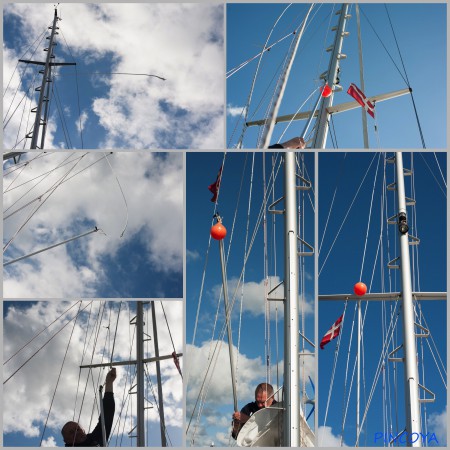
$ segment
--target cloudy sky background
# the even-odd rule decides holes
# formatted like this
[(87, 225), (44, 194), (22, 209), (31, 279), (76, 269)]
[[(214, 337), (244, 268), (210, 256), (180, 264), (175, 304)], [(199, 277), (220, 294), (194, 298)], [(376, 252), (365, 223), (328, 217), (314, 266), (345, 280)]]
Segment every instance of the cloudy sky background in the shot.
[[(222, 300), (218, 304), (222, 283), (218, 244), (214, 239), (209, 245), (209, 234), (214, 208), (208, 186), (214, 182), (223, 159), (223, 153), (189, 153), (187, 157), (187, 270), (186, 280), (187, 300), (187, 389), (187, 445), (207, 446), (214, 442), (216, 446), (228, 445), (235, 442), (230, 437), (233, 400), (227, 338), (222, 339), (220, 332), (224, 323), (224, 309)], [(242, 283), (237, 290), (236, 301), (232, 314), (233, 352), (236, 358), (238, 402), (239, 409), (254, 399), (254, 390), (259, 383), (266, 381), (265, 343), (266, 339), (265, 327), (263, 226), (255, 234), (255, 240), (247, 264), (242, 298)], [(228, 289), (231, 303), (243, 265), (249, 198), (251, 197), (249, 228), (249, 243), (254, 231), (262, 203), (263, 183), (263, 169), (262, 154), (255, 154), (253, 170), (253, 186), (250, 194), (253, 153), (228, 153), (225, 161), (218, 208), (228, 232), (224, 242), (226, 255), (231, 241), (231, 248), (227, 265)], [(282, 304), (270, 304), (270, 350), (271, 356), (270, 373), (272, 384), (281, 386), (283, 378), (283, 321)], [(273, 217), (268, 213), (268, 245), (269, 289), (276, 286), (283, 276), (283, 216), (276, 216), (275, 232), (272, 223)], [(304, 258), (305, 289), (303, 295), (299, 297), (299, 304), (304, 308), (305, 334), (310, 340), (314, 339), (314, 258)], [(300, 215), (305, 218), (305, 240), (314, 245), (314, 217), (308, 197), (305, 193), (305, 205), (301, 207)], [(206, 397), (194, 409), (211, 355), (217, 344), (217, 348), (213, 362), (214, 369), (208, 377)], [(314, 379), (314, 357), (304, 357), (307, 395), (313, 397), (314, 393), (307, 377), (309, 375)], [(284, 176), (278, 153), (274, 199), (282, 196)], [(192, 343), (204, 268), (206, 269), (202, 300), (195, 339)], [(314, 183), (314, 155), (305, 155), (308, 178)], [(270, 174), (272, 166), (272, 153), (265, 154), (266, 182), (270, 187)], [(278, 305), (278, 346), (276, 342), (276, 328), (275, 309)], [(242, 299), (242, 325), (238, 324)], [(314, 351), (307, 343), (306, 352)], [(212, 332), (218, 313), (216, 330)], [(273, 297), (280, 297), (276, 291)]]
[[(108, 156), (108, 162), (102, 153), (61, 152), (48, 154), (28, 153), (16, 166), (10, 161), (4, 167), (4, 205), (4, 216), (42, 194), (67, 174), (66, 181), (57, 188), (18, 235), (4, 254), (5, 262), (91, 230), (97, 225), (105, 234), (98, 232), (5, 267), (4, 274), (4, 294), (5, 298), (98, 297), (108, 298), (165, 297), (178, 298), (182, 296), (183, 210), (183, 155), (174, 153), (115, 153)], [(4, 221), (4, 246), (39, 203), (35, 202)], [(127, 218), (127, 208), (117, 178), (123, 191), (128, 208), (128, 226), (121, 237)], [(14, 206), (9, 207), (30, 188), (34, 188)]]
[[(56, 105), (52, 106), (50, 124), (44, 148), (223, 148), (224, 131), (223, 108), (224, 92), (223, 5), (167, 3), (155, 4), (61, 4), (58, 11), (60, 17), (58, 43), (55, 49), (56, 61), (77, 62), (77, 67), (56, 68), (55, 84), (64, 114), (72, 145), (67, 147)], [(54, 11), (53, 4), (28, 4), (18, 3), (4, 5), (4, 46), (3, 77), (5, 86), (11, 82), (4, 98), (4, 115), (12, 103), (11, 114), (25, 94), (34, 93), (34, 89), (28, 90), (38, 66), (28, 69), (24, 78), (25, 84), (13, 99), (20, 80), (20, 72), (14, 69), (20, 57), (41, 61), (44, 57), (43, 43), (37, 46), (34, 56), (24, 53), (52, 22)], [(25, 127), (31, 106), (23, 100), (4, 132), (4, 148), (14, 148), (18, 132), (22, 120), (19, 142), (32, 125)], [(112, 75), (107, 72), (118, 72), (154, 74), (167, 79), (163, 81), (153, 77)], [(79, 118), (80, 112), (84, 139), (83, 147), (79, 131)], [(78, 105), (76, 70), (78, 74), (80, 111)], [(23, 70), (25, 64), (20, 63), (19, 70)], [(22, 149), (23, 141), (17, 148)]]
[[(85, 429), (91, 431), (97, 423), (99, 411), (94, 404), (94, 395), (98, 395), (98, 388), (94, 389), (92, 378), (86, 386), (86, 379), (89, 369), (79, 369), (79, 365), (94, 363), (110, 362), (120, 302), (81, 301), (81, 311), (74, 327), (72, 319), (78, 314), (80, 302), (53, 301), (49, 302), (5, 302), (3, 316), (3, 353), (5, 361), (31, 339), (71, 306), (76, 305), (67, 312), (16, 356), (4, 365), (4, 381), (64, 325), (69, 324), (3, 386), (3, 442), (5, 446), (39, 446), (40, 441), (67, 347), (68, 351), (54, 399), (43, 442), (43, 446), (63, 446), (60, 428), (68, 421), (79, 416), (82, 396), (86, 388), (86, 393), (79, 422)], [(136, 423), (136, 396), (128, 396), (130, 378), (134, 377), (135, 369), (127, 366), (118, 366), (114, 387), (116, 411), (110, 442), (111, 446), (134, 446), (127, 434)], [(183, 396), (182, 380), (173, 362), (170, 358), (161, 362), (162, 381), (166, 424), (172, 445), (181, 446), (183, 416), (182, 412)], [(121, 306), (113, 357), (114, 361), (125, 361), (136, 358), (135, 326), (128, 323), (136, 314), (135, 302), (122, 302)], [(159, 416), (151, 388), (157, 397), (156, 364), (147, 362), (148, 381), (145, 396), (154, 407), (147, 410), (146, 422), (147, 432), (147, 446), (160, 446)], [(181, 301), (162, 301), (177, 353), (182, 353), (183, 341), (183, 306)], [(174, 351), (160, 302), (155, 302), (160, 356), (170, 354)], [(145, 357), (154, 357), (153, 332), (150, 305), (144, 305), (144, 331), (153, 339), (144, 345)], [(92, 371), (95, 382), (104, 381), (108, 368), (97, 368)], [(118, 418), (123, 404), (124, 406), (119, 428)], [(97, 330), (99, 337), (94, 351), (94, 343)], [(179, 359), (183, 371), (183, 358)]]

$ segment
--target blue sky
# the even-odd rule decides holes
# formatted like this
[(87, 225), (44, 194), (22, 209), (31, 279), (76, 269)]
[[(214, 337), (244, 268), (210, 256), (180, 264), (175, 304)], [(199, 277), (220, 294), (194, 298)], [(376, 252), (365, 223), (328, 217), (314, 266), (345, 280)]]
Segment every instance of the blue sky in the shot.
[[(79, 365), (94, 364), (109, 361), (114, 347), (113, 361), (124, 361), (135, 358), (134, 326), (127, 325), (136, 312), (135, 303), (122, 302), (119, 315), (119, 302), (82, 302), (81, 309), (86, 308), (78, 317), (75, 328), (69, 320), (75, 317), (81, 302), (5, 302), (3, 306), (3, 353), (6, 360), (49, 324), (48, 329), (4, 365), (4, 380), (8, 377), (63, 326), (70, 323), (3, 386), (3, 446), (39, 446), (51, 400), (55, 392), (53, 404), (43, 440), (43, 446), (64, 446), (60, 432), (61, 427), (74, 416), (74, 407), (81, 426), (91, 431), (97, 423), (98, 411), (93, 405), (94, 388), (90, 383), (86, 386), (87, 369), (79, 369)], [(126, 366), (118, 366), (114, 387), (116, 411), (110, 443), (114, 446), (132, 446), (136, 443), (126, 436), (136, 420), (135, 409), (137, 399), (130, 400), (126, 394), (130, 386), (130, 378), (136, 372)], [(182, 381), (173, 360), (161, 361), (162, 381), (166, 423), (170, 440), (173, 446), (182, 446)], [(157, 397), (156, 369), (154, 364), (147, 364), (148, 379), (145, 396), (153, 404), (153, 408), (146, 411), (147, 446), (160, 446), (159, 417), (151, 389), (151, 384)], [(181, 301), (164, 301), (163, 305), (176, 351), (182, 353), (183, 329), (182, 325), (183, 309)], [(174, 351), (161, 304), (156, 302), (155, 307), (157, 319), (160, 356), (170, 354)], [(150, 307), (144, 305), (144, 331), (153, 337)], [(93, 369), (94, 380), (104, 380), (107, 369)], [(144, 345), (145, 357), (154, 357), (153, 341)], [(96, 326), (98, 330), (97, 344), (94, 350), (92, 331)], [(57, 380), (67, 347), (68, 352), (57, 387)], [(81, 396), (87, 386), (83, 407), (80, 412)], [(119, 422), (121, 404), (125, 405)], [(62, 314), (55, 324), (49, 325)], [(117, 334), (114, 340), (117, 322)], [(78, 381), (80, 385), (77, 393)], [(91, 411), (93, 416), (91, 425)]]
[[(212, 240), (207, 258), (206, 273), (196, 337), (193, 348), (192, 343), (197, 308), (208, 246), (209, 234), (214, 208), (208, 186), (214, 182), (223, 159), (223, 153), (207, 153), (203, 154), (187, 153), (187, 244), (186, 305), (187, 341), (190, 369), (187, 392), (187, 423), (190, 419), (192, 408), (198, 394), (208, 354), (221, 283), (218, 243)], [(254, 399), (254, 389), (258, 383), (265, 381), (265, 351), (264, 290), (263, 286), (264, 270), (263, 230), (261, 226), (258, 230), (246, 268), (244, 298), (238, 365), (238, 404), (240, 408)], [(232, 245), (227, 267), (230, 300), (233, 295), (243, 264), (252, 160), (253, 153), (228, 153), (224, 167), (218, 208), (228, 232), (224, 242), (226, 252), (232, 235)], [(220, 351), (218, 361), (196, 434), (195, 445), (209, 445), (212, 441), (217, 445), (228, 445), (233, 402), (227, 344), (226, 340)], [(275, 233), (276, 257), (273, 248), (273, 237), (272, 216), (268, 215), (269, 276), (283, 278), (283, 216), (277, 216)], [(311, 340), (314, 332), (313, 299), (314, 292), (313, 273), (314, 258), (305, 258), (305, 334)], [(256, 153), (255, 158), (253, 186), (249, 228), (249, 242), (254, 230), (261, 205), (263, 188), (262, 173), (262, 153)], [(314, 246), (314, 216), (309, 200), (305, 196), (305, 240)], [(277, 385), (276, 372), (276, 341), (275, 320), (270, 320), (272, 373), (272, 383)], [(234, 352), (238, 344), (239, 315), (241, 292), (240, 287), (232, 316)], [(305, 158), (309, 179), (314, 183), (314, 154), (306, 154)], [(275, 200), (282, 195), (284, 175), (281, 169), (276, 180)], [(314, 376), (314, 361), (312, 357), (305, 357), (306, 373)], [(266, 158), (266, 182), (269, 186), (269, 176), (272, 165), (272, 153), (267, 153)], [(279, 360), (282, 361), (282, 317), (279, 321)], [(232, 226), (242, 177), (242, 189), (233, 234)], [(220, 306), (217, 330), (224, 324), (223, 301)], [(189, 446), (195, 424), (195, 415), (186, 440)], [(215, 331), (213, 344), (217, 343), (219, 331)], [(307, 389), (308, 395), (314, 396), (308, 381)], [(278, 384), (282, 383), (282, 364)], [(306, 351), (312, 351), (311, 347), (306, 343)], [(271, 305), (272, 319), (275, 306)], [(277, 155), (278, 168), (281, 155)], [(271, 277), (272, 287), (276, 284)], [(310, 191), (313, 203), (314, 195)]]
[[(55, 62), (77, 62), (77, 67), (56, 68), (54, 99), (51, 103), (50, 118), (45, 148), (222, 148), (224, 135), (223, 108), (224, 85), (223, 80), (223, 9), (222, 5), (185, 4), (85, 4), (63, 4), (59, 6), (59, 34), (55, 51)], [(14, 72), (18, 58), (44, 61), (45, 32), (42, 43), (38, 38), (53, 21), (54, 4), (22, 4), (4, 5), (4, 53), (3, 60), (5, 87), (10, 83), (4, 97), (4, 109), (7, 121), (17, 106), (17, 111), (5, 129), (4, 146), (12, 149), (19, 140), (17, 148), (22, 150), (24, 130), (30, 130), (33, 117), (29, 118), (30, 102), (21, 100), (26, 94), (39, 66), (29, 67), (18, 92), (14, 95), (20, 84), (20, 73), (26, 67), (22, 62)], [(111, 72), (154, 74), (163, 77), (166, 82), (154, 77), (111, 74)], [(66, 137), (56, 103), (60, 103), (60, 110), (67, 128)], [(82, 118), (83, 143), (79, 131), (80, 113)], [(31, 52), (25, 53), (36, 40)]]
[[(7, 298), (60, 298), (76, 296), (110, 298), (147, 298), (154, 297), (181, 298), (183, 293), (182, 257), (183, 247), (183, 197), (181, 180), (183, 176), (183, 155), (178, 153), (135, 153), (117, 152), (108, 156), (110, 167), (103, 154), (66, 152), (39, 154), (29, 152), (15, 166), (10, 159), (4, 166), (4, 245), (20, 230), (4, 254), (5, 262), (39, 250), (94, 229), (94, 225), (103, 230), (4, 267), (3, 294)], [(44, 201), (31, 203), (24, 209), (18, 210), (40, 196)], [(25, 226), (21, 228), (33, 210), (34, 214)], [(59, 185), (55, 184), (64, 177), (66, 181)], [(18, 213), (7, 218), (14, 210)], [(56, 185), (53, 193), (50, 188)]]
[[(353, 285), (359, 281), (365, 245), (365, 238), (370, 216), (370, 229), (361, 280), (366, 284), (371, 292), (383, 292), (380, 258), (384, 267), (399, 254), (395, 226), (389, 225), (390, 254), (384, 239), (382, 257), (376, 255), (381, 219), (386, 233), (386, 220), (380, 217), (381, 198), (383, 174), (383, 160), (377, 154), (345, 223), (330, 253), (330, 249), (352, 200), (374, 155), (373, 153), (346, 153), (337, 152), (319, 154), (319, 240), (321, 242), (334, 191), (337, 184), (336, 198), (319, 258), (319, 267), (323, 267), (319, 277), (319, 295), (353, 293)], [(417, 224), (413, 226), (413, 207), (408, 207), (410, 232), (420, 238), (420, 246), (411, 248), (419, 252), (418, 267), (414, 272), (414, 290), (425, 292), (446, 292), (446, 260), (447, 200), (440, 188), (446, 190), (433, 153), (415, 153), (411, 164), (411, 153), (404, 153), (404, 167), (414, 169), (415, 194), (411, 195), (411, 176), (405, 180), (407, 195), (416, 199)], [(355, 302), (348, 302), (329, 415), (326, 424), (328, 437), (341, 435), (345, 371), (354, 311)], [(444, 429), (439, 425), (446, 422), (446, 404), (447, 394), (429, 350), (427, 342), (423, 340), (425, 380), (420, 370), (420, 382), (436, 394), (436, 402), (426, 405), (428, 420), (428, 432), (436, 433), (438, 442), (445, 445)], [(369, 302), (364, 332), (366, 389), (361, 389), (362, 411), (371, 388), (382, 342), (382, 302)], [(446, 304), (442, 301), (423, 301), (421, 306), (440, 355), (446, 362), (447, 342)], [(336, 340), (319, 351), (319, 426), (323, 425), (336, 345)], [(383, 392), (381, 377), (377, 385), (366, 422), (367, 428), (361, 436), (361, 445), (374, 445), (375, 433), (384, 431), (382, 419)], [(319, 301), (319, 341), (344, 310), (344, 302)], [(355, 445), (355, 379), (352, 389), (344, 435), (344, 444)], [(398, 383), (398, 425), (393, 422), (393, 433), (403, 430), (405, 424), (403, 396), (403, 363), (397, 363)], [(384, 269), (385, 292), (399, 291), (399, 271), (391, 271), (392, 288), (389, 287), (388, 270)], [(347, 393), (349, 389), (356, 349), (356, 323), (350, 359)], [(394, 192), (387, 192), (388, 216), (394, 215)], [(400, 320), (394, 339), (391, 350), (402, 343), (402, 328)], [(445, 153), (437, 153), (436, 156), (445, 177), (447, 164)], [(386, 180), (389, 185), (394, 179), (394, 165), (387, 165)], [(385, 373), (393, 377), (393, 363), (386, 361)], [(423, 360), (420, 338), (417, 343), (420, 360)], [(372, 191), (374, 191), (373, 212), (369, 215)], [(393, 304), (386, 303), (388, 319)], [(395, 407), (394, 394), (386, 397), (392, 399), (392, 412)], [(434, 179), (425, 163), (429, 165), (439, 183)], [(377, 165), (379, 170), (376, 179), (375, 174)], [(370, 287), (373, 269), (373, 283)], [(378, 439), (378, 445), (384, 444)], [(323, 265), (328, 254), (327, 263)]]
[[(446, 148), (446, 100), (447, 96), (446, 67), (446, 4), (389, 4), (388, 8), (415, 100), (427, 148)], [(294, 113), (318, 85), (319, 74), (327, 70), (329, 54), (322, 51), (333, 43), (334, 33), (328, 32), (332, 4), (321, 4), (313, 10), (310, 23), (300, 43), (299, 51), (287, 85), (279, 115)], [(406, 85), (372, 29), (372, 24), (397, 65), (401, 65), (384, 4), (362, 4), (361, 22), (365, 77), (365, 92), (367, 96), (403, 89)], [(275, 21), (287, 5), (283, 4), (228, 4), (227, 9), (227, 70), (232, 69), (260, 52)], [(411, 99), (404, 96), (380, 103), (376, 108), (380, 145), (374, 132), (374, 120), (368, 116), (370, 148), (422, 148)], [(238, 125), (232, 139), (240, 109), (246, 104), (257, 63), (256, 59), (227, 80), (227, 146), (234, 147), (242, 130), (242, 124)], [(263, 118), (274, 84), (262, 98), (273, 75), (277, 81), (277, 68), (284, 57), (291, 41), (289, 37), (265, 53), (253, 96), (249, 117), (254, 120)], [(340, 81), (344, 91), (335, 95), (334, 105), (352, 100), (346, 92), (351, 82), (359, 84), (358, 46), (357, 42), (356, 15), (353, 7), (347, 30), (351, 33), (344, 41), (343, 52), (348, 57), (341, 61)], [(363, 148), (361, 113), (359, 109), (336, 115), (333, 119), (338, 148)], [(293, 31), (299, 25), (307, 10), (308, 4), (293, 4), (286, 12), (274, 30), (269, 45)], [(286, 132), (285, 139), (301, 134), (305, 121), (294, 122)], [(244, 147), (253, 149), (256, 145), (256, 131), (253, 126), (247, 132)], [(277, 141), (285, 128), (285, 123), (275, 127), (273, 142)], [(301, 111), (306, 111), (314, 105), (316, 94)], [(327, 148), (334, 148), (329, 135), (327, 143)], [(336, 25), (337, 19), (333, 12), (331, 25)]]

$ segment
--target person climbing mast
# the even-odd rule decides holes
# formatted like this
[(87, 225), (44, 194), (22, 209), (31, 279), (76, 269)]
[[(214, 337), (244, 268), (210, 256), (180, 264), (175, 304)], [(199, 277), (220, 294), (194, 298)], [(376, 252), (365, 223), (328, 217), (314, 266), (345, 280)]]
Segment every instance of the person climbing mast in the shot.
[[(76, 447), (107, 446), (107, 442), (103, 442), (101, 417), (99, 417), (98, 423), (91, 433), (86, 434), (83, 428), (76, 422), (71, 421), (66, 423), (63, 427), (61, 431), (66, 447)], [(105, 381), (105, 393), (103, 398), (104, 422), (106, 437), (106, 441), (108, 441), (111, 432), (115, 409), (115, 404), (113, 392), (113, 384), (116, 378), (116, 369), (112, 367), (108, 373), (107, 373)]]

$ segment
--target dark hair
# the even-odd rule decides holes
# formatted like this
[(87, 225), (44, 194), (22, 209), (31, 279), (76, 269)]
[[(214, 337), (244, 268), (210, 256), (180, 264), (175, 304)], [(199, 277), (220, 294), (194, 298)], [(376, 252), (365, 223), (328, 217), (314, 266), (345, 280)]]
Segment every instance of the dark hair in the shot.
[(255, 392), (255, 397), (256, 397), (258, 393), (265, 392), (267, 392), (267, 396), (269, 397), (273, 396), (274, 391), (272, 385), (267, 383), (261, 383), (256, 387)]

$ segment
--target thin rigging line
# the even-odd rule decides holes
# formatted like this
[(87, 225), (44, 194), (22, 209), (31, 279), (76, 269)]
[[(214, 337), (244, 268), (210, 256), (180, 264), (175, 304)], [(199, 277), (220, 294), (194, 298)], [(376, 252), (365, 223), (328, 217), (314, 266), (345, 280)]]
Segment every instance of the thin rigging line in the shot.
[(49, 339), (45, 342), (43, 346), (41, 347), (35, 352), (17, 369), (3, 382), (3, 386), (4, 385), (18, 372), (38, 353), (57, 335), (71, 322), (77, 318), (79, 314), (87, 308), (92, 301), (87, 305), (80, 311), (79, 311), (75, 317), (71, 319), (59, 330)]
[(66, 349), (61, 366), (59, 374), (57, 380), (55, 388), (53, 394), (50, 406), (44, 426), (42, 433), (40, 442), (39, 446), (42, 446), (42, 444), (45, 433), (50, 415), (57, 390), (65, 362), (70, 345), (73, 335), (77, 321), (77, 319), (81, 309), (81, 302), (78, 303), (80, 303), (78, 313), (75, 318), (72, 329)]
[(52, 325), (64, 315), (74, 307), (75, 307), (77, 303), (83, 303), (80, 301), (79, 301), (68, 308), (59, 316), (46, 327), (37, 334), (26, 343), (18, 350), (3, 363), (3, 365), (7, 364), (9, 361), (19, 353), (35, 339)]

